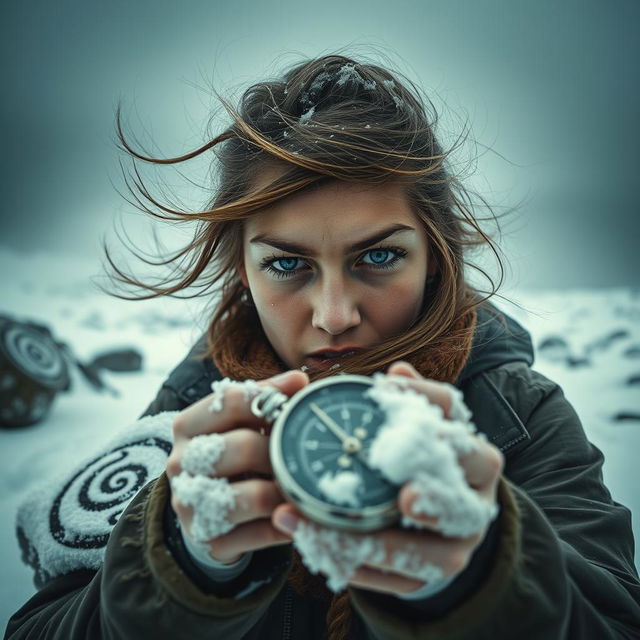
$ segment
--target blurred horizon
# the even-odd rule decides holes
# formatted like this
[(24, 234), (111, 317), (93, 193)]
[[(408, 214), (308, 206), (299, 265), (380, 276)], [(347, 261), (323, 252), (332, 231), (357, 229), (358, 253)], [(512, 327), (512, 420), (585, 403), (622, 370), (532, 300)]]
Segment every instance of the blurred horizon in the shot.
[[(440, 137), (446, 148), (469, 124), (471, 136), (459, 155), (462, 170), (472, 170), (466, 184), (479, 190), (499, 212), (519, 204), (518, 212), (505, 219), (504, 236), (499, 242), (509, 262), (505, 289), (638, 287), (640, 217), (632, 189), (636, 172), (640, 94), (634, 65), (640, 57), (640, 3), (629, 0), (603, 4), (594, 0), (541, 1), (533, 4), (462, 0), (339, 3), (329, 0), (320, 12), (286, 0), (266, 4), (245, 0), (226, 5), (197, 0), (178, 5), (167, 0), (100, 3), (95, 0), (62, 0), (57, 3), (13, 3), (4, 7), (1, 34), (3, 97), (0, 108), (3, 143), (0, 246), (23, 253), (48, 251), (96, 260), (103, 235), (119, 251), (114, 226), (123, 222), (135, 242), (147, 247), (151, 232), (116, 191), (123, 188), (114, 128), (116, 106), (121, 102), (125, 125), (149, 151), (166, 156), (178, 155), (203, 143), (211, 112), (223, 113), (207, 87), (215, 87), (223, 96), (237, 99), (251, 83), (277, 75), (301, 59), (339, 51), (392, 66), (421, 86), (442, 114)], [(192, 202), (201, 202), (204, 194), (173, 183), (174, 173), (159, 174)], [(203, 182), (207, 167), (184, 165), (188, 177)], [(185, 238), (171, 226), (159, 232), (169, 245)], [(209, 130), (220, 131), (225, 123), (214, 117)], [(480, 261), (497, 277), (495, 260)]]

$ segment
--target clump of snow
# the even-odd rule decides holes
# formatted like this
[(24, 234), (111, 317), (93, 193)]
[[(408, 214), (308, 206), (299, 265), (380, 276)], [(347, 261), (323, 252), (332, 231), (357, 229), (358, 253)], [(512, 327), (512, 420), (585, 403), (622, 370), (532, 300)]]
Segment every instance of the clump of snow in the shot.
[[(374, 377), (374, 384), (366, 393), (384, 410), (385, 419), (371, 445), (369, 455), (369, 466), (380, 470), (391, 482), (400, 485), (410, 482), (417, 496), (412, 505), (413, 514), (424, 514), (438, 519), (438, 528), (445, 536), (466, 536), (482, 531), (497, 514), (497, 506), (487, 502), (467, 484), (463, 468), (458, 461), (458, 457), (469, 453), (477, 448), (474, 425), (466, 420), (446, 419), (440, 406), (429, 402), (426, 396), (407, 387), (397, 386), (394, 378), (379, 374)], [(466, 417), (469, 413), (457, 407), (458, 416)]]
[(320, 92), (325, 84), (331, 80), (331, 74), (325, 71), (323, 71), (317, 76), (309, 87), (308, 91), (303, 92), (301, 99), (302, 104), (312, 105), (312, 100), (311, 96), (316, 95)]
[(239, 387), (243, 389), (245, 399), (249, 399), (260, 392), (261, 388), (255, 380), (250, 379), (243, 381), (235, 381), (225, 377), (220, 380), (216, 380), (211, 383), (211, 388), (214, 394), (214, 398), (209, 406), (209, 411), (214, 412), (220, 412), (223, 407), (224, 395), (227, 389), (234, 387)]
[(320, 480), (318, 485), (321, 492), (330, 500), (336, 504), (343, 504), (348, 506), (359, 507), (361, 502), (357, 495), (362, 486), (362, 479), (358, 474), (352, 471), (339, 471), (333, 474), (327, 470)]
[(328, 576), (327, 584), (329, 588), (335, 592), (342, 590), (348, 583), (357, 567), (367, 563), (380, 563), (384, 560), (386, 553), (383, 543), (373, 537), (358, 535), (332, 529), (301, 521), (296, 528), (293, 534), (294, 544), (300, 553), (305, 564), (311, 573), (317, 573), (322, 572)]
[(426, 583), (431, 585), (441, 581), (444, 577), (443, 571), (435, 565), (425, 562), (421, 554), (415, 549), (398, 549), (393, 552), (391, 560), (393, 568), (399, 573), (412, 576), (422, 580)]
[(360, 73), (356, 70), (355, 65), (351, 63), (346, 64), (341, 66), (338, 72), (338, 78), (336, 82), (338, 86), (345, 84), (348, 80), (354, 81), (362, 85), (366, 90), (374, 90), (376, 87), (376, 81), (368, 81), (363, 78)]
[(405, 104), (404, 100), (398, 96), (395, 90), (397, 86), (393, 80), (383, 80), (383, 84), (392, 98), (395, 104), (396, 108), (402, 108)]
[[(440, 405), (430, 402), (426, 396), (410, 388), (408, 377), (376, 374), (371, 388), (366, 392), (384, 411), (385, 419), (370, 447), (368, 461), (370, 468), (377, 469), (394, 484), (400, 485), (410, 482), (417, 496), (412, 505), (414, 515), (423, 514), (437, 518), (439, 530), (446, 536), (466, 536), (482, 531), (497, 514), (498, 507), (483, 500), (467, 483), (458, 457), (477, 449), (474, 425), (470, 422), (471, 414), (457, 389), (447, 384), (453, 403), (447, 420)], [(346, 585), (357, 567), (384, 557), (384, 546), (373, 538), (338, 531), (303, 522), (295, 529), (293, 540), (310, 572), (320, 571), (328, 575), (328, 586), (336, 592)], [(361, 485), (361, 478), (353, 472), (345, 471), (334, 474), (325, 473), (318, 484), (322, 493), (333, 502), (358, 507), (360, 503), (356, 494)], [(431, 584), (444, 578), (440, 567), (425, 562), (417, 549), (406, 549), (393, 552), (392, 562), (395, 569)], [(403, 518), (403, 527), (421, 527), (417, 520)]]
[(191, 536), (195, 541), (201, 543), (227, 533), (235, 526), (226, 519), (228, 514), (236, 505), (234, 490), (226, 478), (212, 478), (201, 475), (193, 476), (184, 471), (171, 479), (171, 487), (176, 497), (182, 504), (193, 507), (193, 518), (191, 526)]
[(189, 441), (182, 458), (182, 466), (183, 470), (193, 475), (202, 475), (206, 476), (214, 472), (214, 467), (225, 448), (225, 441), (223, 435), (216, 433), (197, 435)]
[(315, 111), (315, 105), (312, 105), (306, 112), (301, 115), (299, 119), (299, 123), (302, 125), (306, 124), (310, 120), (313, 115)]
[(471, 421), (472, 417), (472, 413), (464, 402), (464, 395), (458, 388), (451, 384), (447, 383), (441, 383), (446, 386), (450, 394), (451, 400), (451, 406), (448, 413), (449, 419), (467, 423)]

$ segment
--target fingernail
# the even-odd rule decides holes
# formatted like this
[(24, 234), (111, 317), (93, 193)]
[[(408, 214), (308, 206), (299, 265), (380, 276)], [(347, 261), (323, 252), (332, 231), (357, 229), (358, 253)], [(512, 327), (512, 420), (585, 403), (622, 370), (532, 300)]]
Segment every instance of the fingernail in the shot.
[(288, 512), (286, 512), (277, 514), (275, 521), (275, 526), (282, 531), (289, 534), (293, 533), (295, 530), (298, 522), (298, 518)]

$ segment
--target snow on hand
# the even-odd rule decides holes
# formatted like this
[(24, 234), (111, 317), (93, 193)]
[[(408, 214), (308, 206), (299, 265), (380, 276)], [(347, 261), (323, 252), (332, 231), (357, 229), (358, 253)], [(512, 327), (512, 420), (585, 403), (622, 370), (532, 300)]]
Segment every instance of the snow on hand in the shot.
[(193, 519), (191, 527), (191, 536), (196, 542), (201, 543), (228, 532), (234, 527), (227, 519), (228, 512), (235, 507), (235, 492), (226, 478), (212, 478), (207, 475), (214, 471), (214, 467), (225, 449), (225, 442), (223, 436), (217, 433), (199, 435), (190, 440), (182, 458), (183, 472), (171, 479), (171, 487), (176, 497), (182, 504), (193, 507)]
[(180, 502), (188, 506), (192, 506), (194, 511), (191, 527), (191, 537), (197, 542), (201, 543), (212, 539), (230, 531), (235, 527), (227, 519), (227, 515), (235, 506), (235, 494), (233, 489), (226, 478), (212, 478), (201, 475), (193, 476), (184, 471), (171, 479), (171, 488)]
[(242, 381), (235, 381), (226, 377), (219, 380), (214, 380), (211, 384), (211, 388), (214, 395), (213, 399), (209, 406), (209, 412), (220, 412), (223, 407), (224, 395), (227, 389), (237, 387), (241, 388), (244, 392), (244, 397), (246, 401), (261, 392), (261, 388), (255, 380), (249, 379)]
[[(418, 497), (413, 504), (414, 513), (438, 517), (439, 530), (446, 536), (466, 536), (482, 531), (498, 513), (498, 506), (489, 504), (467, 485), (458, 457), (476, 449), (475, 428), (469, 421), (471, 414), (459, 393), (452, 393), (451, 419), (445, 419), (442, 409), (421, 394), (408, 387), (406, 378), (376, 374), (372, 388), (366, 392), (384, 411), (386, 417), (371, 445), (369, 456), (369, 466), (380, 470), (393, 484), (400, 485), (411, 481)], [(337, 531), (311, 523), (301, 522), (293, 533), (293, 540), (305, 564), (313, 574), (321, 571), (327, 575), (329, 588), (337, 592), (344, 588), (357, 568), (364, 564), (379, 564), (385, 557), (386, 551), (382, 542), (373, 537)], [(327, 473), (320, 479), (320, 490), (334, 502), (358, 506), (357, 492), (361, 481), (355, 473), (344, 471), (333, 475)], [(443, 579), (442, 571), (434, 565), (424, 562), (418, 549), (395, 550), (391, 563), (396, 570), (421, 578), (429, 584)], [(402, 526), (417, 526), (416, 521), (403, 519)], [(451, 385), (446, 385), (450, 391), (458, 391)]]

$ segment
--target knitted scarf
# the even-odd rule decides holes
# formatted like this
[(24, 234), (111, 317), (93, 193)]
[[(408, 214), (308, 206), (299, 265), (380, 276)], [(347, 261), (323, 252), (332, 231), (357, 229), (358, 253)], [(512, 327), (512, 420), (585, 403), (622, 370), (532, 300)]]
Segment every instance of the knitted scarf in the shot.
[[(216, 366), (223, 375), (235, 380), (264, 379), (287, 369), (272, 348), (263, 331), (254, 306), (239, 305), (232, 319), (233, 327), (232, 337), (222, 342), (217, 341), (213, 347), (212, 354)], [(477, 316), (475, 310), (471, 310), (450, 326), (434, 345), (426, 345), (418, 351), (403, 359), (411, 363), (418, 372), (426, 378), (452, 383), (457, 379), (470, 354)], [(288, 579), (295, 590), (328, 604), (327, 616), (328, 638), (338, 640), (348, 637), (351, 615), (348, 591), (334, 595), (326, 586), (324, 577), (320, 575), (311, 575), (302, 562), (299, 554), (295, 551), (293, 568)]]

